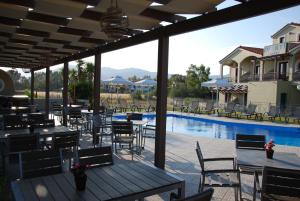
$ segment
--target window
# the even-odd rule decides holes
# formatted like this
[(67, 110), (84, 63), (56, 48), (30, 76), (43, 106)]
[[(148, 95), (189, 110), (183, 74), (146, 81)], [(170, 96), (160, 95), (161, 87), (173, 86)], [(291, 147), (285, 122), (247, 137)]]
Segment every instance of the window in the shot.
[(225, 103), (227, 103), (231, 101), (231, 94), (229, 93), (225, 93)]
[(280, 43), (284, 43), (285, 39), (285, 37), (280, 37), (279, 41)]
[(257, 65), (255, 66), (255, 70), (254, 74), (257, 75), (259, 74), (260, 66), (261, 65)]
[(300, 32), (298, 35), (298, 42), (300, 42)]

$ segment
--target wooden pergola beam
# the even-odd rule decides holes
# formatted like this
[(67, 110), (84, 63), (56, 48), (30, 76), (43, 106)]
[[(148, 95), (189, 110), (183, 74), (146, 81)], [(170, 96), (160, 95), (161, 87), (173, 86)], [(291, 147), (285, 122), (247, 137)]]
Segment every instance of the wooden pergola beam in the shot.
[(250, 0), (250, 1), (213, 12), (173, 24), (169, 25), (165, 27), (160, 27), (154, 30), (139, 34), (129, 38), (120, 40), (116, 42), (112, 42), (108, 44), (76, 54), (71, 56), (56, 60), (53, 65), (59, 64), (68, 61), (79, 60), (77, 59), (88, 57), (100, 52), (104, 53), (144, 43), (151, 41), (156, 40), (163, 35), (168, 36), (172, 36), (189, 32), (203, 29), (224, 24), (257, 16), (265, 14), (295, 6), (300, 5), (300, 0)]

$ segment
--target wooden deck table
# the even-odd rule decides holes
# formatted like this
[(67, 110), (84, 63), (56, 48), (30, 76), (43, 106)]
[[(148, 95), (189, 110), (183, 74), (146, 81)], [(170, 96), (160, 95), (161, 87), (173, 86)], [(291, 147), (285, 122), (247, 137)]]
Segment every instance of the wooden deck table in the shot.
[(16, 201), (36, 201), (40, 200), (63, 201), (75, 201), (84, 200), (88, 201), (113, 200), (126, 200), (130, 201), (144, 198), (145, 197), (177, 189), (179, 194), (182, 199), (185, 195), (185, 181), (170, 174), (165, 171), (143, 163), (134, 161), (123, 163), (118, 163), (114, 165), (90, 169), (86, 171), (88, 177), (85, 191), (80, 192), (76, 191), (74, 179), (72, 173), (69, 172), (65, 173), (22, 180), (18, 180), (11, 182), (12, 191)]

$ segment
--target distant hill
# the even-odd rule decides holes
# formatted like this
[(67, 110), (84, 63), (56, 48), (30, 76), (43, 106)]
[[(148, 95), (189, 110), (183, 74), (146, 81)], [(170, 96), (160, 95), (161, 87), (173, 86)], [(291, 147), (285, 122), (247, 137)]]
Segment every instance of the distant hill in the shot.
[(152, 72), (136, 68), (132, 68), (116, 69), (108, 67), (102, 67), (101, 72), (101, 79), (103, 80), (108, 79), (112, 77), (114, 77), (118, 75), (126, 79), (135, 75), (138, 77), (150, 76), (152, 78), (156, 78), (156, 72)]

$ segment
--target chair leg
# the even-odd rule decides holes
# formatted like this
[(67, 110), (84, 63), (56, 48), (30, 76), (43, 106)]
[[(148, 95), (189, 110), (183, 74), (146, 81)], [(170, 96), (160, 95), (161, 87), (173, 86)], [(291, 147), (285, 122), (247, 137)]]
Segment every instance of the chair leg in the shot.
[(239, 190), (240, 200), (242, 201), (242, 191), (241, 180), (241, 176), (239, 172), (238, 174), (239, 186)]
[(202, 180), (200, 190), (200, 192), (203, 192), (205, 183), (205, 175), (202, 175)]

